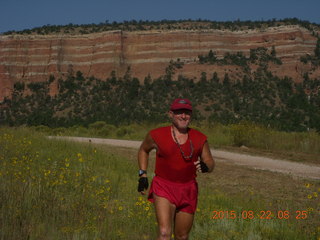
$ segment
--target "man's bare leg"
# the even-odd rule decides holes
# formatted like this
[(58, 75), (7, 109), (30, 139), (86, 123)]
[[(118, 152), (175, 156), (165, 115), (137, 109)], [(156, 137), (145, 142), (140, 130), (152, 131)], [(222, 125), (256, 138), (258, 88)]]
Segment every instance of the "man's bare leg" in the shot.
[(158, 223), (158, 236), (157, 240), (170, 240), (172, 232), (172, 226), (176, 208), (175, 205), (165, 198), (157, 196), (158, 195), (153, 194), (155, 210), (156, 212), (156, 216)]
[(174, 230), (175, 240), (187, 240), (191, 229), (193, 224), (194, 215), (186, 212), (180, 212), (177, 212), (175, 218), (175, 228)]

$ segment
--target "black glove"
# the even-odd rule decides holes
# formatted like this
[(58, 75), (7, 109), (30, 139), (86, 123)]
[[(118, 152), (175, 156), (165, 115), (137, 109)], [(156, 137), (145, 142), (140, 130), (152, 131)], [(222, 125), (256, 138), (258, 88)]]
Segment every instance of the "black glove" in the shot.
[(208, 170), (209, 170), (207, 165), (202, 161), (200, 161), (200, 166), (202, 174), (203, 173), (208, 172)]
[(138, 192), (143, 192), (143, 191), (148, 189), (149, 184), (148, 183), (148, 178), (146, 177), (140, 177), (138, 187)]

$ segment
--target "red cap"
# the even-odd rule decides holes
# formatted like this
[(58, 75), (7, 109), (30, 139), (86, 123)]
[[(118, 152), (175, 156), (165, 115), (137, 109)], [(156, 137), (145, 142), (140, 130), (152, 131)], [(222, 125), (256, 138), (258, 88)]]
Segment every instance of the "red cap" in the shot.
[(192, 111), (192, 105), (190, 101), (191, 100), (185, 99), (177, 98), (179, 99), (175, 99), (172, 103), (170, 107), (170, 110), (175, 111), (173, 110), (186, 109)]

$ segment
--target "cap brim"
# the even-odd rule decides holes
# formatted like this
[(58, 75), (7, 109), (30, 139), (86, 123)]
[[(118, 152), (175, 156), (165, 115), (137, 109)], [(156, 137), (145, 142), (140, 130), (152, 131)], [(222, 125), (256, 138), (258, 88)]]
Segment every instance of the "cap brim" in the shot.
[(184, 106), (175, 106), (170, 108), (170, 110), (174, 111), (177, 110), (187, 110), (192, 111), (192, 107), (187, 106), (183, 105)]

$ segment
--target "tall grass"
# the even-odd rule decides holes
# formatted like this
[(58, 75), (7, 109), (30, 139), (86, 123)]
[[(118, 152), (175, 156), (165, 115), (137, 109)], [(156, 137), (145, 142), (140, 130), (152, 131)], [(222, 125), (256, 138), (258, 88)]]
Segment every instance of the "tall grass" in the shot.
[[(117, 239), (156, 239), (156, 222), (152, 205), (137, 193), (137, 164), (126, 158), (106, 151), (100, 147), (47, 139), (40, 133), (33, 134), (29, 129), (8, 129), (0, 128), (0, 135), (0, 236), (1, 240), (16, 239), (104, 239), (108, 240)], [(295, 222), (275, 219), (266, 220), (237, 218), (238, 219), (212, 219), (214, 210), (236, 211), (266, 209), (263, 200), (258, 198), (253, 198), (249, 201), (241, 199), (230, 199), (223, 192), (213, 191), (208, 182), (199, 179), (201, 189), (194, 227), (190, 239), (303, 239), (316, 239), (319, 234), (314, 232), (314, 225), (304, 230), (296, 227)]]
[[(278, 153), (290, 155), (294, 155), (296, 153), (303, 153), (311, 155), (312, 162), (320, 162), (320, 135), (315, 132), (282, 132), (259, 125), (247, 122), (242, 122), (238, 124), (228, 125), (215, 124), (211, 126), (205, 123), (200, 123), (194, 122), (191, 126), (204, 132), (208, 137), (210, 145), (216, 148), (231, 147), (239, 147), (243, 146), (258, 150)], [(76, 126), (69, 128), (60, 128), (52, 129), (42, 126), (35, 127), (36, 130), (47, 134), (58, 135), (88, 136), (93, 137), (129, 139), (136, 140), (142, 140), (150, 129), (160, 126), (167, 125), (165, 124), (158, 125), (146, 124), (133, 124), (125, 126), (116, 127), (100, 121), (92, 124), (87, 128)], [(308, 160), (306, 159), (302, 159), (301, 161)]]
[(13, 131), (1, 129), (0, 141), (1, 151), (0, 193), (1, 205), (0, 235), (2, 239), (139, 239), (144, 230), (148, 228), (148, 222), (154, 216), (150, 208), (150, 204), (136, 194), (136, 166), (120, 157), (103, 153), (92, 147), (86, 147), (70, 143), (55, 141), (49, 141), (39, 134), (32, 136), (28, 130)]
[(217, 146), (245, 146), (263, 150), (276, 151), (287, 151), (320, 154), (320, 135), (315, 132), (282, 132), (259, 125), (246, 122), (226, 126), (220, 125), (210, 128), (204, 127), (204, 131), (208, 133), (210, 142)]

